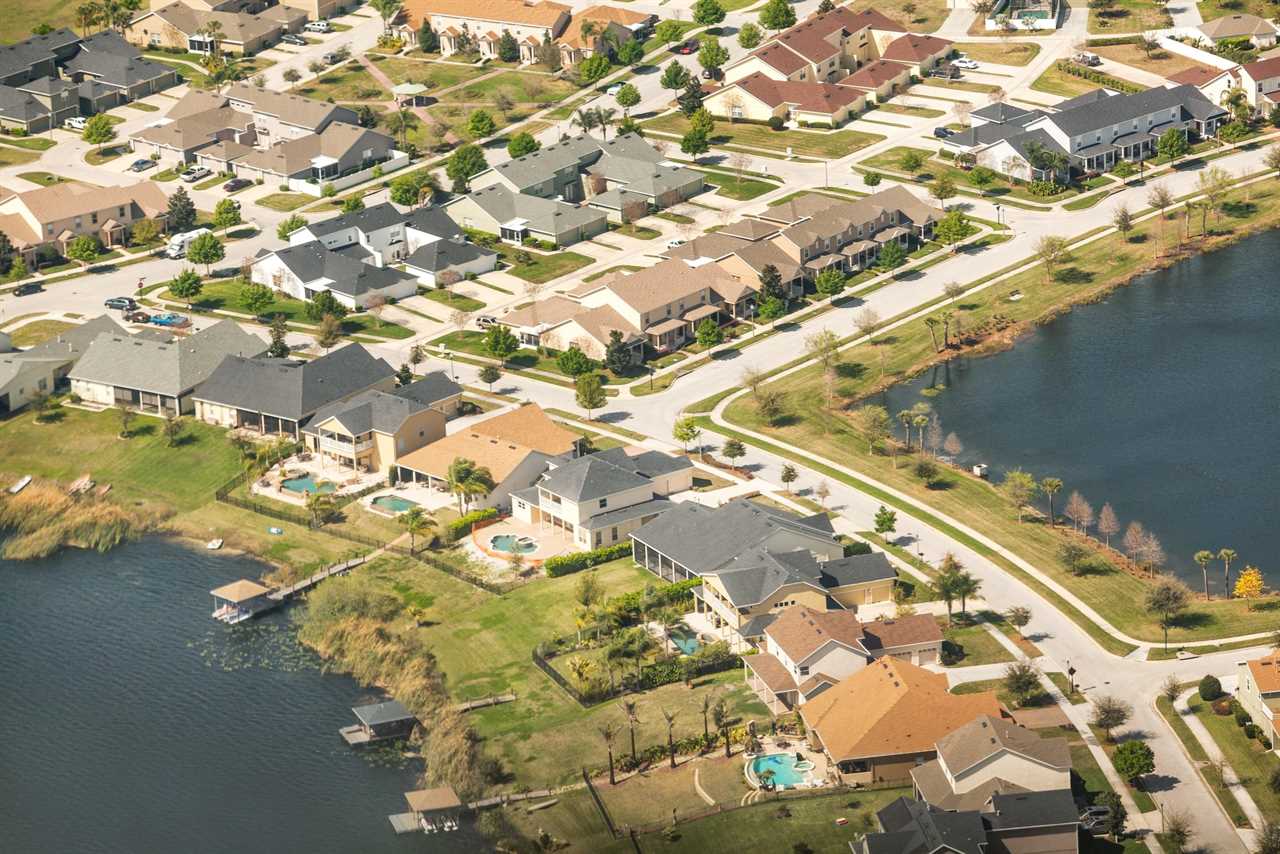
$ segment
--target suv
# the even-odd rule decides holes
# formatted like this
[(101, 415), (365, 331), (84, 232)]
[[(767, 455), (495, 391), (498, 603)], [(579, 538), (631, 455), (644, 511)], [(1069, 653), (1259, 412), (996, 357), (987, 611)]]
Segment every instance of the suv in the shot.
[(204, 167), (195, 167), (182, 174), (182, 181), (189, 183), (195, 182), (212, 175), (211, 171)]
[(105, 300), (104, 306), (111, 309), (115, 309), (123, 311), (134, 311), (137, 307), (137, 303), (133, 298), (127, 297), (115, 297)]
[(142, 172), (155, 167), (156, 163), (152, 159), (137, 159), (130, 165), (129, 170), (133, 172)]
[(331, 32), (332, 28), (328, 21), (323, 19), (309, 22), (303, 27), (305, 31), (318, 33), (326, 33)]

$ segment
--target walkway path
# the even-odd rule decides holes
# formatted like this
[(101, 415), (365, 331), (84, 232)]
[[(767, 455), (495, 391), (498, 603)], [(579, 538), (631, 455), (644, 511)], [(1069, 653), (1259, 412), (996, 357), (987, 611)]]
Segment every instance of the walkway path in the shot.
[[(1225, 757), (1217, 743), (1203, 723), (1189, 708), (1188, 698), (1198, 690), (1192, 689), (1181, 694), (1174, 702), (1174, 709), (1188, 727), (1212, 763), (1221, 766), (1223, 782), (1239, 804), (1254, 828), (1261, 829), (1267, 821), (1258, 806), (1232, 766), (1226, 761)], [(1245, 843), (1251, 846), (1256, 842), (1256, 833), (1241, 828), (1239, 831)]]

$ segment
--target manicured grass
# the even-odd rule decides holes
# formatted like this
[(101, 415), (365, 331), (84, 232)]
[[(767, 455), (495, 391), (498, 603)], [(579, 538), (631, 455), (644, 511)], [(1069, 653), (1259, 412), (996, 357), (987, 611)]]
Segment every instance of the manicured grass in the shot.
[(485, 307), (485, 303), (477, 299), (445, 289), (429, 289), (420, 295), (426, 298), (454, 310), (461, 310), (469, 313), (481, 310)]
[(302, 83), (291, 91), (297, 94), (322, 101), (329, 99), (336, 101), (388, 101), (391, 96), (370, 73), (357, 63), (352, 62), (338, 69), (328, 72), (313, 80)]
[[(244, 550), (286, 569), (279, 575), (290, 578), (300, 577), (343, 559), (359, 548), (349, 541), (337, 538), (305, 526), (260, 515), (231, 505), (211, 501), (173, 518), (169, 524), (176, 533), (203, 542), (216, 537), (224, 538), (225, 548)], [(268, 527), (279, 527), (284, 533), (276, 535), (269, 532)]]
[(98, 166), (102, 165), (123, 155), (128, 149), (127, 145), (123, 144), (118, 144), (109, 146), (92, 149), (86, 153), (84, 159), (89, 165)]
[[(1123, 33), (1137, 33), (1153, 29), (1160, 29), (1172, 26), (1172, 19), (1165, 8), (1140, 0), (1116, 0), (1108, 9), (1088, 9), (1088, 28), (1090, 33), (1101, 36)], [(1204, 20), (1210, 20), (1214, 17), (1207, 5), (1201, 10)], [(1264, 18), (1270, 13), (1263, 13)]]
[(891, 102), (876, 105), (867, 115), (872, 116), (876, 113), (886, 113), (894, 115), (903, 115), (924, 118), (935, 118), (947, 115), (944, 111), (931, 108), (909, 105), (897, 104)]
[[(1179, 712), (1168, 699), (1162, 696), (1157, 699), (1157, 708), (1183, 745), (1200, 774), (1234, 824), (1239, 827), (1250, 827), (1248, 819), (1235, 796), (1225, 784), (1217, 766), (1209, 761), (1208, 756), (1203, 747)], [(1189, 704), (1194, 715), (1196, 706), (1204, 703), (1193, 693)]]
[(256, 200), (255, 204), (274, 210), (282, 212), (289, 212), (316, 200), (314, 197), (302, 193), (276, 192)]
[[(526, 371), (535, 370), (547, 372), (564, 377), (565, 382), (572, 383), (572, 378), (562, 373), (555, 356), (541, 354), (529, 348), (521, 348), (508, 358), (503, 368)], [(443, 346), (456, 352), (487, 359), (493, 358), (485, 347), (485, 333), (467, 330), (459, 332), (452, 332), (431, 341), (432, 345)], [(602, 370), (597, 372), (605, 384), (619, 382), (610, 372)]]
[(36, 424), (31, 414), (22, 414), (6, 422), (0, 434), (0, 464), (7, 473), (17, 475), (31, 474), (68, 483), (88, 471), (98, 484), (112, 484), (112, 497), (154, 508), (181, 512), (207, 503), (215, 489), (239, 471), (239, 453), (225, 440), (225, 431), (187, 418), (184, 431), (185, 439), (175, 447), (168, 447), (159, 418), (137, 415), (131, 426), (132, 438), (119, 440), (120, 422), (117, 411), (94, 413), (63, 407), (57, 410), (59, 420), (48, 424)]
[[(785, 130), (776, 132), (763, 125), (717, 121), (710, 139), (712, 146), (735, 146), (740, 148), (761, 149), (784, 155), (789, 147), (793, 154), (834, 159), (841, 157), (884, 139), (881, 135), (850, 130), (824, 131)], [(689, 120), (678, 111), (641, 123), (646, 128), (682, 137), (689, 129)]]
[[(934, 152), (927, 149), (904, 146), (896, 146), (860, 162), (859, 167), (874, 171), (907, 175), (901, 164), (903, 155), (912, 150), (926, 161), (917, 172), (910, 179), (920, 183), (930, 183), (943, 176), (947, 177), (959, 188), (964, 188), (975, 192), (979, 190), (968, 181), (970, 173), (933, 156)], [(1037, 204), (1044, 204), (1070, 197), (1076, 193), (1070, 189), (1051, 197), (1034, 196), (1024, 187), (997, 176), (996, 180), (984, 188), (986, 195), (997, 199), (1014, 198)]]
[(535, 283), (544, 283), (568, 274), (592, 263), (596, 259), (571, 251), (563, 251), (547, 254), (530, 251), (528, 261), (517, 261), (516, 254), (519, 250), (502, 242), (493, 247), (509, 267), (504, 271), (523, 280)]
[(531, 104), (549, 105), (566, 97), (578, 89), (571, 82), (544, 75), (514, 71), (507, 71), (469, 84), (442, 95), (441, 101), (492, 105), (496, 96), (501, 93), (517, 104)]
[(391, 57), (379, 61), (376, 66), (395, 83), (412, 82), (424, 85), (433, 90), (447, 88), (473, 79), (486, 72), (481, 68), (453, 63), (422, 62), (403, 58)]
[(75, 324), (64, 321), (54, 320), (41, 320), (28, 323), (18, 328), (10, 333), (12, 346), (19, 348), (27, 348), (44, 342), (69, 329), (75, 328)]
[(217, 186), (231, 179), (222, 174), (216, 174), (194, 185), (193, 190), (206, 190)]
[[(250, 314), (239, 302), (240, 280), (234, 279), (205, 281), (200, 294), (193, 302), (193, 309), (205, 311), (227, 311), (243, 314)], [(401, 339), (413, 336), (411, 330), (388, 321), (380, 321), (366, 313), (350, 314), (341, 321), (342, 332), (347, 335), (368, 335), (385, 338)], [(273, 303), (262, 313), (263, 318), (279, 314), (284, 315), (288, 323), (315, 326), (306, 314), (307, 302), (289, 297), (277, 296)], [(160, 298), (184, 304), (184, 300), (176, 299), (165, 290), (161, 292)]]
[(1280, 794), (1272, 791), (1269, 784), (1272, 774), (1280, 769), (1280, 757), (1269, 751), (1264, 750), (1257, 740), (1246, 739), (1242, 729), (1237, 727), (1233, 716), (1221, 716), (1214, 713), (1210, 705), (1199, 698), (1198, 694), (1193, 694), (1189, 702), (1190, 709), (1204, 725), (1264, 816), (1280, 816)]
[[(1056, 64), (1051, 66), (1031, 84), (1031, 89), (1067, 98), (1071, 98), (1100, 88), (1099, 84), (1062, 71)], [(1147, 88), (1132, 81), (1124, 81), (1143, 89)], [(1120, 79), (1125, 79), (1117, 75), (1112, 75)]]
[(159, 108), (148, 103), (140, 101), (129, 101), (121, 106), (143, 112), (159, 112)]
[(680, 214), (675, 213), (668, 211), (661, 211), (653, 215), (657, 217), (675, 223), (684, 225), (696, 222), (693, 218)]
[(1162, 49), (1154, 50), (1149, 58), (1140, 45), (1132, 44), (1090, 46), (1088, 50), (1105, 58), (1149, 71), (1166, 77), (1192, 68), (1207, 68), (1193, 60)]
[(717, 194), (739, 201), (751, 200), (777, 189), (780, 185), (745, 176), (740, 176), (714, 172), (706, 172), (705, 183), (716, 188)]
[(1071, 691), (1071, 685), (1068, 676), (1063, 672), (1052, 671), (1045, 674), (1054, 685), (1058, 688), (1071, 704), (1076, 705), (1087, 702), (1086, 698), (1079, 690), (1078, 683), (1075, 691)]
[(45, 151), (53, 147), (57, 144), (56, 140), (43, 136), (26, 136), (2, 135), (0, 139), (0, 143), (32, 151)]
[(1202, 0), (1198, 4), (1203, 20), (1210, 21), (1222, 16), (1236, 14), (1252, 14), (1270, 21), (1276, 10), (1265, 0)]
[(633, 222), (618, 226), (610, 226), (610, 234), (616, 234), (642, 240), (650, 240), (660, 236), (662, 232)]
[[(854, 11), (873, 9), (884, 14), (903, 25), (909, 32), (929, 33), (938, 29), (946, 19), (949, 11), (946, 0), (922, 0), (915, 2), (908, 0), (856, 0), (848, 5)], [(912, 10), (909, 14), (907, 8)]]
[(944, 636), (944, 653), (948, 658), (948, 667), (960, 667), (1011, 662), (1015, 660), (1013, 655), (988, 633), (982, 622), (967, 625), (957, 622), (948, 627), (944, 616), (938, 620)]
[(1020, 66), (1028, 65), (1039, 53), (1041, 45), (1031, 42), (1006, 42), (1002, 43), (984, 42), (962, 42), (954, 45), (955, 49), (966, 54), (968, 58), (981, 62)]
[(40, 156), (39, 152), (11, 146), (0, 146), (0, 167), (14, 166), (26, 164), (37, 160)]
[(996, 85), (965, 80), (948, 80), (940, 78), (927, 78), (919, 85), (941, 88), (946, 88), (987, 94), (998, 91), (1001, 87)]

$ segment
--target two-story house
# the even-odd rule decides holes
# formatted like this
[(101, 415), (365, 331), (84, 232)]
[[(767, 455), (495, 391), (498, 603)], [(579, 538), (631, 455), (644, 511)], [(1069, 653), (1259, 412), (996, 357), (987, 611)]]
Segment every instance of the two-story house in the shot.
[(840, 6), (830, 12), (814, 14), (773, 38), (741, 59), (727, 65), (724, 69), (726, 84), (758, 72), (772, 79), (801, 82), (834, 82), (866, 63), (879, 57), (884, 47), (906, 32), (905, 27), (873, 8), (854, 13), (849, 7)]
[(338, 466), (362, 471), (386, 474), (394, 468), (399, 458), (445, 436), (446, 417), (421, 392), (435, 388), (434, 380), (425, 379), (390, 391), (371, 389), (318, 409), (302, 429), (304, 443), (325, 460), (333, 460)]
[(533, 485), (512, 495), (513, 514), (517, 519), (562, 531), (582, 550), (594, 549), (624, 541), (631, 532), (655, 519), (672, 505), (666, 496), (692, 488), (693, 465), (686, 457), (635, 448), (615, 448), (555, 464)]
[(425, 20), (439, 36), (442, 55), (447, 56), (471, 47), (487, 58), (498, 58), (501, 36), (508, 32), (517, 41), (521, 63), (537, 62), (539, 47), (558, 38), (570, 22), (572, 7), (545, 0), (526, 2), (519, 0), (408, 0), (405, 5), (409, 26), (416, 32)]
[(9, 130), (19, 130), (28, 134), (40, 133), (62, 125), (69, 118), (80, 115), (78, 87), (70, 81), (55, 77), (44, 77), (12, 86), (0, 86), (0, 127)]
[(875, 813), (881, 831), (867, 833), (849, 846), (853, 854), (1007, 854), (1012, 852), (1046, 854), (1076, 854), (1081, 850), (1079, 809), (1070, 791), (1055, 790), (1045, 792), (997, 793), (979, 808), (950, 812), (920, 800), (899, 798)]
[(157, 183), (145, 181), (134, 184), (102, 187), (68, 181), (10, 195), (0, 200), (0, 228), (31, 270), (36, 269), (39, 256), (60, 257), (74, 239), (82, 235), (95, 236), (104, 247), (127, 245), (134, 223), (146, 217), (162, 221), (167, 215), (168, 199)]
[(1272, 745), (1272, 750), (1280, 753), (1280, 698), (1280, 650), (1258, 659), (1237, 663), (1238, 683), (1236, 698)]
[[(936, 620), (931, 615), (914, 615), (892, 620), (863, 623), (849, 610), (814, 610), (804, 606), (795, 606), (783, 610), (764, 627), (758, 654), (743, 657), (745, 680), (773, 713), (778, 714), (804, 703), (866, 666), (876, 658), (887, 655), (909, 660), (914, 664), (935, 663), (939, 657), (943, 638)], [(892, 578), (882, 582), (892, 587)]]

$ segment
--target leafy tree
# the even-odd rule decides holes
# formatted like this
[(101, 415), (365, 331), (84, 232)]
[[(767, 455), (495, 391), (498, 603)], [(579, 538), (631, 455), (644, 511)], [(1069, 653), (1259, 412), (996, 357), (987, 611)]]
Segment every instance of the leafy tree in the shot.
[(725, 457), (732, 465), (736, 465), (735, 461), (745, 456), (746, 452), (745, 447), (741, 441), (735, 438), (728, 438), (724, 442), (721, 448), (721, 455)]
[(882, 182), (882, 176), (878, 173), (872, 172), (868, 172), (863, 175), (864, 184), (871, 187), (876, 187)]
[(641, 62), (644, 57), (644, 46), (640, 41), (633, 39), (626, 39), (618, 47), (616, 51), (616, 59), (620, 64), (628, 66), (633, 66)]
[(1035, 253), (1045, 268), (1047, 281), (1052, 282), (1055, 278), (1057, 265), (1067, 262), (1070, 256), (1068, 239), (1055, 235), (1042, 235), (1036, 242), (1034, 248)]
[(985, 195), (987, 188), (997, 180), (998, 176), (992, 169), (984, 166), (976, 166), (969, 171), (966, 177), (969, 183), (979, 190), (981, 194)]
[(240, 204), (236, 199), (225, 198), (218, 201), (214, 209), (212, 221), (215, 228), (222, 229), (224, 233), (232, 227), (242, 223), (241, 210)]
[(816, 10), (818, 14), (825, 14), (829, 12), (834, 11), (835, 7), (833, 0), (822, 0)]
[(1232, 594), (1237, 598), (1248, 600), (1254, 600), (1261, 597), (1264, 585), (1262, 573), (1257, 567), (1248, 566), (1239, 574)]
[(903, 171), (913, 175), (917, 173), (924, 165), (924, 158), (920, 152), (915, 149), (907, 148), (902, 154), (899, 161), (899, 166)]
[(1038, 494), (1039, 486), (1032, 475), (1019, 468), (1015, 468), (1006, 474), (1001, 485), (1002, 490), (1017, 509), (1019, 522), (1023, 520), (1025, 506)]
[(365, 205), (362, 198), (358, 196), (352, 196), (343, 200), (340, 206), (340, 211), (344, 214), (356, 213), (365, 210)]
[(845, 274), (837, 267), (829, 267), (818, 274), (815, 280), (815, 288), (817, 292), (825, 297), (830, 297), (838, 294), (844, 289), (846, 282)]
[(1027, 700), (1041, 693), (1043, 689), (1040, 682), (1040, 672), (1036, 666), (1030, 662), (1019, 661), (1008, 664), (1004, 671), (1003, 682), (1003, 687), (1012, 695), (1019, 706), (1023, 705)]
[(503, 363), (518, 350), (519, 343), (513, 332), (503, 324), (494, 324), (486, 331), (484, 343), (486, 352), (492, 357)]
[(775, 32), (789, 28), (796, 23), (796, 14), (794, 8), (785, 0), (768, 0), (759, 13), (759, 22), (762, 27)]
[(493, 384), (501, 378), (502, 374), (501, 370), (496, 366), (490, 364), (486, 364), (480, 369), (479, 376), (480, 381), (486, 383), (491, 393)]
[(95, 236), (85, 234), (76, 237), (68, 245), (65, 253), (68, 258), (80, 262), (85, 268), (101, 254), (101, 245)]
[(572, 344), (557, 357), (557, 365), (564, 374), (574, 377), (595, 370), (597, 366), (595, 362), (587, 356), (583, 352), (576, 344)]
[(167, 226), (171, 233), (181, 233), (191, 230), (196, 223), (197, 213), (195, 206), (184, 187), (178, 187), (176, 191), (170, 196), (167, 208)]
[(678, 420), (673, 424), (672, 435), (675, 440), (681, 442), (685, 453), (688, 453), (690, 443), (696, 442), (702, 432), (695, 418), (689, 416)]
[(1007, 622), (1018, 630), (1020, 636), (1023, 630), (1029, 623), (1032, 617), (1032, 613), (1029, 607), (1016, 605), (1010, 607), (1005, 613), (1005, 618)]
[(1216, 677), (1211, 674), (1206, 674), (1200, 681), (1198, 685), (1198, 692), (1201, 699), (1207, 702), (1212, 702), (1220, 698), (1223, 694), (1223, 690), (1220, 682)]
[(690, 76), (686, 81), (684, 90), (677, 99), (678, 106), (683, 114), (687, 117), (692, 117), (703, 105), (703, 95), (700, 83), (696, 78)]
[(945, 210), (947, 200), (953, 197), (957, 194), (957, 190), (954, 181), (944, 175), (936, 180), (930, 188), (930, 193), (942, 205)]
[(673, 59), (664, 70), (660, 79), (660, 84), (664, 89), (673, 90), (679, 90), (684, 88), (689, 79), (688, 71), (677, 61)]
[(277, 237), (281, 240), (286, 240), (291, 233), (307, 225), (306, 219), (298, 214), (292, 214), (278, 225), (277, 230)]
[[(728, 50), (722, 46), (717, 38), (709, 37), (703, 40), (698, 55), (698, 61), (700, 66), (705, 69), (719, 69), (729, 60)], [(708, 2), (715, 3), (715, 0), (699, 0), (699, 2)]]
[(641, 99), (640, 93), (634, 85), (627, 83), (617, 92), (615, 97), (618, 104), (626, 111), (634, 107), (640, 103)]
[(133, 409), (128, 406), (120, 406), (118, 409), (118, 416), (120, 423), (120, 428), (119, 437), (123, 439), (127, 439), (131, 437), (131, 425), (136, 415)]
[(87, 120), (82, 132), (82, 139), (91, 145), (97, 146), (99, 153), (103, 145), (110, 142), (116, 138), (116, 130), (109, 117), (106, 113), (98, 113)]
[(323, 290), (314, 296), (307, 304), (305, 312), (309, 320), (318, 323), (322, 321), (324, 317), (331, 316), (339, 320), (345, 318), (348, 310), (345, 305), (339, 302), (329, 290)]
[(30, 275), (25, 260), (21, 255), (15, 255), (11, 263), (8, 273), (12, 281), (18, 281), (28, 277)]
[(1145, 601), (1146, 610), (1157, 616), (1164, 633), (1164, 649), (1168, 649), (1168, 630), (1176, 618), (1188, 607), (1190, 600), (1190, 591), (1182, 582), (1170, 577), (1163, 577), (1147, 590)]
[(334, 314), (326, 314), (320, 319), (318, 327), (314, 334), (317, 344), (327, 353), (341, 338), (341, 321)]
[(466, 192), (470, 178), (489, 167), (483, 151), (479, 146), (468, 143), (460, 146), (453, 151), (446, 164), (446, 174), (452, 182), (455, 192)]
[(786, 303), (781, 299), (772, 296), (765, 297), (759, 301), (757, 313), (759, 319), (766, 322), (775, 320), (783, 316), (786, 312)]
[(692, 17), (695, 22), (704, 26), (713, 26), (719, 24), (725, 19), (726, 13), (718, 0), (695, 0), (692, 9)]
[(691, 130), (697, 131), (709, 137), (714, 129), (714, 120), (710, 113), (704, 108), (699, 108), (690, 117), (690, 126)]
[(797, 469), (794, 465), (788, 463), (783, 465), (780, 474), (780, 480), (789, 494), (792, 492), (791, 485), (798, 480), (799, 476)]
[(874, 528), (876, 533), (882, 536), (895, 532), (897, 516), (895, 511), (881, 504), (874, 517)]
[(513, 135), (509, 140), (507, 146), (507, 150), (510, 157), (514, 159), (531, 153), (540, 149), (541, 145), (531, 134), (526, 131), (522, 131)]
[(593, 85), (609, 74), (612, 67), (609, 57), (601, 51), (581, 61), (577, 67), (578, 75), (584, 85)]
[(1107, 695), (1098, 698), (1094, 701), (1094, 705), (1091, 722), (1097, 728), (1103, 730), (1108, 741), (1113, 741), (1112, 731), (1126, 724), (1132, 714), (1132, 707), (1121, 699)]
[(723, 342), (725, 333), (712, 317), (707, 317), (699, 324), (696, 330), (696, 342), (705, 349), (709, 349)]
[(692, 156), (696, 159), (699, 156), (706, 153), (710, 150), (709, 142), (705, 133), (695, 129), (691, 129), (682, 137), (680, 146), (681, 151)]
[(1100, 806), (1109, 807), (1110, 811), (1104, 828), (1113, 840), (1117, 839), (1124, 833), (1127, 816), (1127, 812), (1119, 795), (1113, 791), (1108, 789), (1100, 794), (1096, 802)]
[(1118, 774), (1132, 785), (1143, 775), (1151, 773), (1155, 770), (1155, 764), (1153, 750), (1143, 741), (1134, 739), (1121, 743), (1113, 753), (1112, 760)]
[(504, 30), (500, 38), (498, 51), (499, 55), (499, 59), (505, 62), (517, 62), (519, 59), (519, 48), (516, 39), (508, 30)]
[(422, 22), (418, 32), (418, 42), (420, 50), (425, 53), (435, 53), (439, 51), (440, 47), (438, 36), (432, 28), (428, 16), (423, 16)]
[(740, 27), (737, 38), (738, 44), (745, 49), (751, 50), (759, 46), (763, 38), (763, 34), (760, 28), (757, 24), (750, 22), (746, 22)]
[(269, 329), (270, 343), (266, 354), (272, 358), (284, 358), (288, 356), (290, 351), (286, 342), (287, 328), (287, 321), (284, 314), (277, 314), (273, 316)]
[(189, 310), (193, 301), (202, 291), (202, 280), (194, 270), (185, 267), (168, 283), (168, 290), (171, 296), (186, 302)]
[(160, 227), (156, 220), (148, 217), (134, 222), (131, 231), (131, 243), (135, 246), (144, 246), (156, 240), (160, 233)]
[(1158, 154), (1173, 163), (1186, 155), (1190, 151), (1190, 146), (1183, 132), (1176, 128), (1171, 128), (1163, 133), (1157, 140), (1156, 149)]
[(673, 20), (663, 20), (658, 23), (654, 30), (654, 36), (660, 44), (667, 44), (681, 38), (684, 32), (684, 28), (680, 21)]
[(592, 373), (578, 375), (575, 386), (575, 399), (578, 405), (587, 411), (589, 421), (592, 417), (592, 412), (596, 409), (603, 407), (608, 400), (599, 375)]
[(958, 209), (952, 209), (938, 223), (935, 229), (935, 236), (943, 243), (954, 247), (973, 232), (973, 227), (965, 213)]
[(282, 74), (283, 79), (290, 84), (294, 84), (301, 80), (302, 75), (297, 69), (292, 67), (285, 70)]
[(193, 263), (206, 265), (206, 275), (211, 274), (212, 264), (225, 259), (225, 249), (223, 243), (212, 233), (206, 233), (198, 236), (187, 245), (187, 258)]
[(247, 311), (256, 316), (263, 314), (274, 303), (274, 295), (271, 289), (265, 285), (250, 281), (245, 283), (240, 287), (237, 297), (239, 304)]
[(490, 114), (484, 110), (475, 110), (470, 115), (468, 119), (467, 128), (468, 132), (472, 137), (477, 139), (489, 136), (496, 131), (496, 125)]
[(390, 200), (396, 204), (407, 206), (414, 206), (423, 201), (438, 190), (438, 183), (433, 175), (424, 169), (416, 172), (401, 176), (391, 180), (389, 190)]
[(627, 372), (632, 363), (631, 351), (625, 345), (621, 331), (611, 330), (605, 353), (605, 365), (615, 376), (619, 376)]
[(897, 240), (893, 240), (883, 245), (881, 249), (878, 258), (878, 265), (883, 269), (893, 269), (903, 264), (906, 260), (906, 251)]
[(412, 371), (407, 363), (403, 363), (396, 372), (395, 376), (397, 386), (406, 386), (411, 384), (414, 380), (414, 376)]

